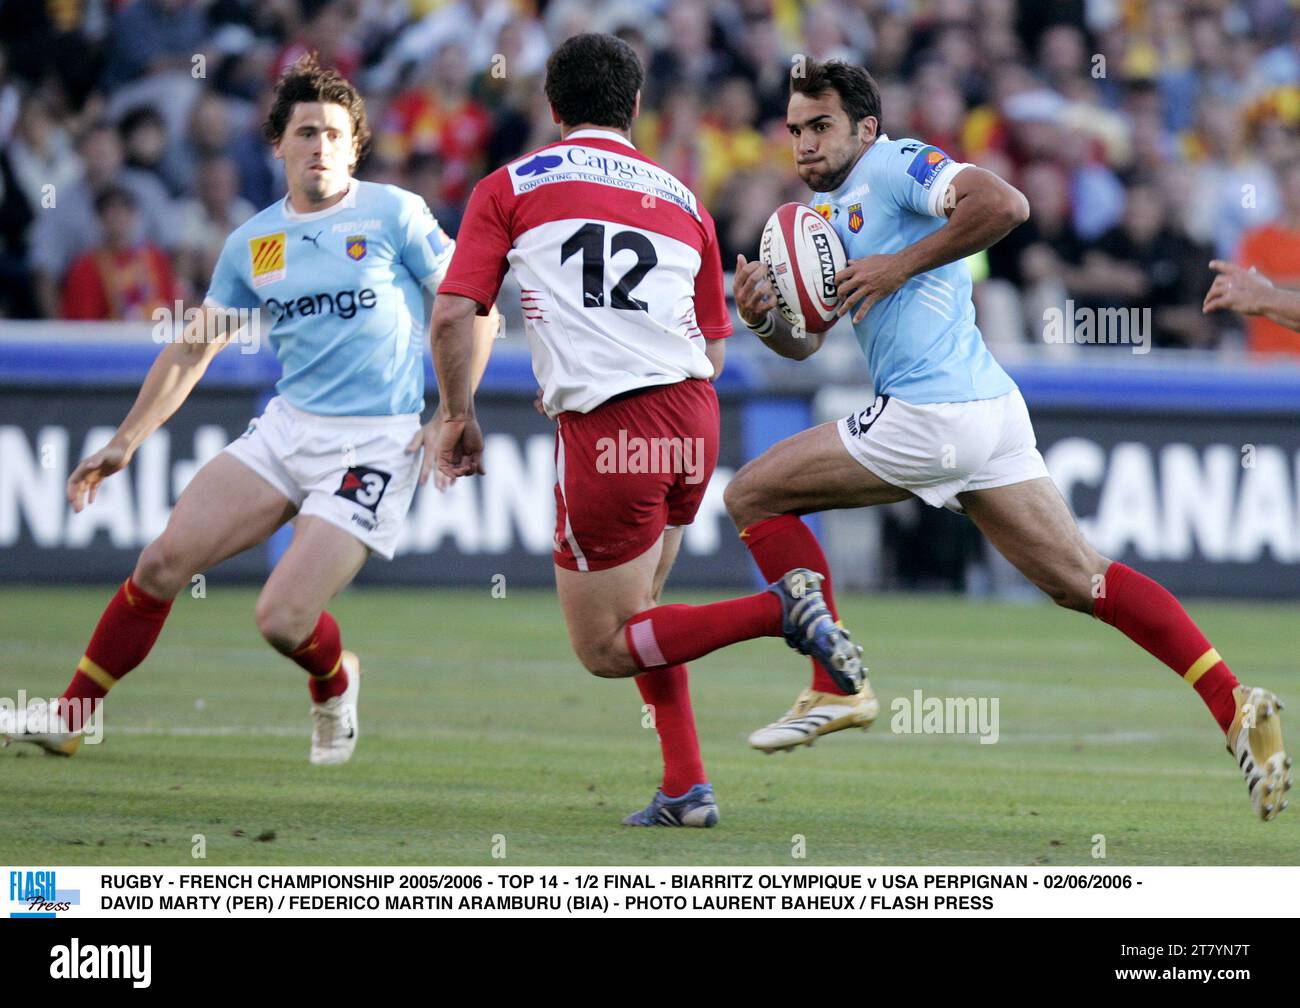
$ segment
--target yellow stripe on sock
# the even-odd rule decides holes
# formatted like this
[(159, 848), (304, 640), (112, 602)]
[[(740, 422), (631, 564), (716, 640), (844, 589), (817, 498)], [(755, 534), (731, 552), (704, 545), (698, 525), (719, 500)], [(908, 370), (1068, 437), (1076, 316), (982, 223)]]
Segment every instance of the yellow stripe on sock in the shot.
[(77, 666), (77, 670), (91, 679), (107, 691), (116, 684), (117, 680), (104, 669), (94, 662), (87, 656), (83, 656)]
[(123, 584), (123, 588), (126, 600), (133, 608), (137, 603), (131, 588), (130, 577)]
[(1191, 666), (1183, 676), (1189, 685), (1194, 686), (1201, 677), (1210, 669), (1223, 660), (1215, 648), (1211, 647)]
[(340, 657), (330, 672), (324, 675), (316, 676), (311, 677), (318, 682), (324, 682), (335, 676), (340, 670), (342, 662), (342, 655)]

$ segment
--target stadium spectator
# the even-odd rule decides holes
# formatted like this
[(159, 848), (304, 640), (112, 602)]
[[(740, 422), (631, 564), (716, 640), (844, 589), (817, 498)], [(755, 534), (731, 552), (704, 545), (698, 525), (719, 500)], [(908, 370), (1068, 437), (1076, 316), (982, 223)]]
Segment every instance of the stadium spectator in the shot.
[(96, 196), (112, 186), (121, 186), (131, 193), (138, 209), (139, 227), (163, 246), (174, 244), (176, 237), (171, 201), (161, 183), (149, 172), (124, 172), (121, 142), (115, 129), (101, 123), (91, 127), (83, 136), (79, 145), (81, 178), (57, 191), (57, 200), (50, 207), (41, 204), (29, 236), (29, 264), (32, 270), (35, 298), (42, 317), (57, 317), (65, 272), (76, 258), (102, 241), (95, 205)]
[(1029, 338), (1037, 341), (1041, 336), (1041, 319), (1046, 308), (1060, 306), (1073, 291), (1071, 285), (1085, 248), (1074, 230), (1069, 213), (1068, 181), (1061, 169), (1047, 160), (1029, 165), (1020, 175), (1021, 187), (1031, 207), (1030, 219), (988, 250), (990, 275), (1008, 281), (1022, 296)]
[[(403, 187), (422, 197), (444, 228), (453, 232), (459, 231), (460, 221), (459, 210), (442, 202), (442, 162), (435, 153), (416, 153), (407, 162), (406, 182), (402, 183)], [(394, 161), (384, 161), (378, 157), (373, 157), (374, 165), (367, 170), (379, 174), (394, 173)], [(379, 181), (375, 177), (369, 181)]]
[(698, 92), (692, 86), (682, 83), (676, 85), (665, 95), (659, 112), (643, 116), (634, 126), (633, 140), (640, 149), (686, 185), (694, 190), (698, 188), (703, 173), (701, 139), (703, 129), (701, 104)]
[(1134, 309), (1150, 313), (1153, 337), (1155, 346), (1205, 347), (1214, 337), (1206, 318), (1194, 304), (1199, 292), (1207, 290), (1211, 281), (1206, 265), (1209, 250), (1195, 245), (1175, 231), (1167, 221), (1165, 204), (1154, 182), (1143, 182), (1128, 188), (1122, 221), (1099, 238), (1095, 248), (1086, 254), (1111, 281), (1115, 295), (1102, 305)]
[(201, 5), (194, 0), (134, 0), (121, 7), (113, 20), (104, 83), (110, 88), (150, 75), (171, 70), (190, 71), (194, 56), (203, 52), (206, 22)]
[[(1241, 242), (1240, 261), (1245, 268), (1255, 268), (1274, 284), (1284, 288), (1300, 288), (1300, 162), (1293, 161), (1283, 169), (1281, 180), (1282, 212), (1276, 220), (1247, 232)], [(1247, 318), (1247, 344), (1252, 353), (1275, 353), (1300, 354), (1300, 334), (1264, 316)]]
[(702, 164), (697, 193), (707, 205), (711, 205), (720, 185), (734, 174), (757, 166), (765, 160), (770, 161), (773, 151), (753, 125), (757, 110), (749, 84), (742, 77), (727, 79), (717, 90), (713, 105), (700, 124), (699, 146)]
[(853, 63), (861, 62), (865, 52), (871, 47), (871, 31), (868, 23), (845, 5), (835, 4), (822, 4), (805, 8), (802, 29), (808, 58), (820, 61), (838, 59)]
[(1278, 209), (1276, 184), (1272, 169), (1260, 160), (1247, 142), (1247, 126), (1237, 109), (1225, 100), (1216, 98), (1203, 101), (1198, 109), (1196, 132), (1187, 138), (1193, 169), (1193, 190), (1185, 212), (1183, 226), (1193, 240), (1202, 244), (1212, 243), (1218, 258), (1234, 258), (1242, 234), (1247, 228), (1264, 223), (1276, 216)]
[(256, 212), (256, 207), (238, 195), (238, 173), (233, 161), (228, 157), (213, 155), (200, 162), (197, 171), (197, 191), (195, 197), (184, 201), (178, 206), (179, 232), (180, 237), (177, 252), (177, 275), (188, 292), (198, 292), (205, 289), (228, 235)]
[(79, 172), (76, 155), (67, 132), (52, 114), (52, 110), (42, 98), (33, 94), (24, 102), (17, 122), (14, 139), (8, 147), (8, 154), (15, 181), (22, 191), (29, 205), (35, 207), (50, 204), (52, 198), (57, 199), (58, 192), (74, 183)]
[(167, 255), (156, 244), (138, 239), (139, 228), (136, 201), (129, 191), (121, 187), (111, 187), (96, 196), (95, 207), (104, 237), (103, 244), (82, 255), (73, 263), (64, 286), (62, 318), (81, 320), (148, 320), (156, 308), (170, 305), (180, 296)]
[(359, 70), (361, 59), (360, 47), (355, 39), (355, 5), (338, 0), (300, 0), (299, 7), (303, 15), (302, 24), (294, 39), (283, 48), (273, 63), (271, 80), (267, 83), (273, 83), (300, 58), (308, 53), (315, 52), (321, 65), (334, 68), (348, 79), (353, 79)]
[(724, 51), (711, 47), (712, 29), (709, 7), (687, 0), (675, 0), (667, 10), (664, 28), (667, 43), (655, 51), (646, 70), (652, 88), (662, 94), (667, 88), (688, 87), (700, 95), (721, 80), (729, 68), (729, 56)]
[(30, 318), (36, 316), (37, 310), (32, 291), (30, 268), (27, 258), (26, 235), (34, 216), (34, 211), (17, 183), (7, 153), (0, 149), (0, 317)]
[[(785, 142), (785, 91), (791, 57), (839, 54), (864, 62), (880, 81), (884, 130), (891, 136), (923, 135), (954, 157), (986, 165), (1047, 202), (1025, 229), (989, 253), (990, 278), (975, 285), (982, 318), (1006, 336), (1025, 327), (985, 312), (999, 300), (1010, 320), (1053, 285), (1060, 296), (1092, 300), (1136, 296), (1099, 287), (1109, 273), (1086, 264), (1135, 262), (1147, 290), (1171, 291), (1148, 275), (1158, 264), (1115, 257), (1126, 188), (1155, 180), (1162, 204), (1159, 246), (1205, 247), (1220, 258), (1237, 257), (1242, 235), (1279, 217), (1277, 173), (1300, 156), (1300, 12), (1277, 0), (1189, 5), (1181, 2), (1029, 4), (1006, 0), (941, 0), (921, 5), (843, 0), (733, 0), (709, 5), (690, 0), (548, 0), (86, 0), (4, 5), (0, 25), (0, 133), (15, 186), (35, 214), (21, 242), (6, 241), (7, 262), (30, 271), (39, 313), (57, 314), (64, 273), (72, 259), (100, 239), (93, 197), (113, 182), (132, 189), (145, 233), (164, 249), (178, 249), (182, 223), (170, 200), (198, 200), (199, 164), (216, 155), (236, 162), (240, 197), (263, 207), (282, 194), (279, 171), (259, 132), (276, 69), (306, 48), (361, 78), (377, 116), (390, 124), (362, 172), (365, 178), (418, 185), (448, 222), (459, 219), (468, 190), (484, 173), (557, 136), (537, 79), (546, 57), (564, 38), (585, 30), (615, 30), (647, 66), (637, 144), (716, 206), (722, 244), (752, 253), (765, 208), (743, 206), (744, 190), (802, 200), (808, 194), (767, 146)], [(127, 123), (129, 168), (117, 165), (98, 126), (102, 120)], [(1205, 346), (1198, 318), (1196, 338), (1162, 329), (1162, 341)], [(33, 202), (51, 181), (59, 198), (48, 210)], [(1183, 309), (1196, 310), (1190, 281), (1179, 289)], [(1230, 334), (1232, 322), (1219, 314), (1209, 325)], [(1064, 173), (1063, 194), (1047, 174)]]
[(232, 120), (231, 101), (215, 91), (205, 91), (197, 98), (190, 113), (188, 129), (180, 142), (167, 146), (160, 165), (161, 172), (173, 192), (184, 193), (195, 183), (197, 167), (207, 159), (228, 155), (234, 138), (234, 126)]
[[(784, 43), (774, 22), (768, 17), (757, 16), (746, 19), (740, 29), (735, 71), (748, 81), (758, 108), (758, 121), (763, 123), (784, 119), (789, 62)], [(637, 52), (644, 58), (645, 53)]]
[(167, 147), (167, 136), (166, 125), (160, 113), (151, 106), (143, 105), (128, 111), (117, 127), (122, 142), (124, 158), (124, 172), (134, 177), (145, 176), (155, 179), (168, 188), (170, 194), (175, 195), (176, 191), (167, 178), (164, 164)]
[(8, 57), (5, 48), (0, 45), (0, 144), (8, 144), (17, 122), (18, 114), (22, 104), (19, 89), (10, 77), (8, 70)]
[(1094, 241), (1117, 224), (1123, 212), (1125, 201), (1124, 185), (1106, 163), (1100, 143), (1094, 135), (1080, 125), (1073, 128), (1064, 126), (1057, 132), (1056, 161), (1068, 172), (1072, 212), (1071, 222), (1075, 232), (1085, 242)]
[(262, 126), (270, 107), (272, 93), (268, 91), (263, 96), (255, 113), (250, 117), (246, 126), (233, 139), (229, 152), (238, 169), (240, 196), (255, 206), (266, 206), (284, 192), (283, 173), (278, 171), (273, 151), (262, 135)]
[(377, 148), (381, 156), (400, 162), (413, 155), (437, 154), (443, 166), (442, 197), (438, 203), (463, 203), (473, 182), (483, 171), (491, 120), (486, 110), (469, 93), (470, 75), (464, 48), (455, 42), (444, 46), (413, 88), (396, 98), (385, 112), (380, 124)]

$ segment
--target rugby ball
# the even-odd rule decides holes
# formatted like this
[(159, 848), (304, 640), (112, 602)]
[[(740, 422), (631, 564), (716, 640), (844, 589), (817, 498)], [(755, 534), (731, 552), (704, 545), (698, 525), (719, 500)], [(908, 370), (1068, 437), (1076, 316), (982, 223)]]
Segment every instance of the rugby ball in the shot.
[(834, 277), (846, 265), (846, 255), (841, 241), (825, 218), (808, 206), (794, 202), (781, 205), (769, 218), (762, 234), (759, 258), (768, 265), (775, 289), (779, 311), (790, 324), (811, 333), (826, 332), (836, 321), (835, 310), (839, 300)]

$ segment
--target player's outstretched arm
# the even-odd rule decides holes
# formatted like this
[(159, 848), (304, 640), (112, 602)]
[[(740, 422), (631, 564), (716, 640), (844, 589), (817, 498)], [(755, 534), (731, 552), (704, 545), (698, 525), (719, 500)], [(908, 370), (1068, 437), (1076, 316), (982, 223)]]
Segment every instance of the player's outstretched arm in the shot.
[(776, 296), (770, 277), (768, 265), (762, 261), (748, 262), (741, 253), (737, 259), (733, 282), (733, 295), (741, 318), (774, 352), (789, 359), (804, 360), (820, 349), (824, 339), (824, 333), (797, 332), (776, 308)]
[[(470, 365), (471, 377), (471, 394), (476, 393), (486, 369), (487, 364), (503, 323), (500, 314), (494, 304), (486, 316), (476, 316), (473, 320), (473, 340)], [(443, 413), (440, 402), (435, 408), (432, 417), (413, 437), (407, 448), (408, 453), (418, 452), (422, 446), (426, 452), (421, 461), (419, 480), (420, 485), (426, 484), (438, 458), (438, 446), (442, 432)], [(435, 486), (444, 491), (451, 481), (439, 470), (435, 475)]]
[(483, 438), (475, 417), (474, 404), (475, 319), (478, 309), (477, 301), (460, 295), (439, 293), (435, 302), (431, 332), (432, 355), (439, 386), (441, 429), (437, 444), (435, 461), (440, 473), (449, 480), (464, 476), (483, 473), (482, 460)]
[(1218, 273), (1204, 300), (1203, 312), (1208, 313), (1217, 310), (1230, 310), (1246, 315), (1261, 315), (1282, 326), (1300, 332), (1300, 292), (1279, 288), (1257, 271), (1224, 260), (1214, 260), (1208, 265)]
[(98, 486), (104, 479), (126, 467), (140, 445), (179, 409), (220, 350), (237, 337), (238, 329), (229, 330), (227, 315), (206, 305), (184, 329), (181, 340), (166, 344), (151, 367), (132, 407), (107, 446), (82, 460), (70, 476), (67, 485), (67, 498), (77, 513), (94, 501)]
[(944, 226), (897, 253), (874, 255), (851, 261), (835, 277), (841, 298), (837, 311), (840, 316), (852, 311), (854, 323), (861, 321), (873, 304), (897, 290), (910, 278), (989, 248), (1029, 217), (1029, 203), (1019, 191), (992, 172), (973, 166), (968, 166), (955, 175), (945, 195), (943, 204), (948, 220)]

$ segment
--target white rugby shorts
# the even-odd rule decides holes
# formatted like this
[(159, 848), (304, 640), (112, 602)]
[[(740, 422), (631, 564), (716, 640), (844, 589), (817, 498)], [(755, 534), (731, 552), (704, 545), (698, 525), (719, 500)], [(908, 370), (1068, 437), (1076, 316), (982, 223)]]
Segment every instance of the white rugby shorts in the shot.
[(1004, 486), (1049, 475), (1037, 445), (1028, 411), (1019, 390), (995, 398), (956, 403), (912, 404), (891, 396), (878, 396), (870, 406), (838, 421), (837, 430), (847, 451), (863, 466), (886, 481), (909, 490), (930, 505), (964, 513), (956, 497), (960, 492)]
[(422, 451), (407, 454), (405, 449), (421, 425), (419, 415), (335, 417), (303, 412), (276, 395), (261, 416), (251, 422), (247, 431), (224, 449), (286, 496), (302, 515), (316, 515), (345, 530), (379, 555), (390, 561), (417, 486)]

